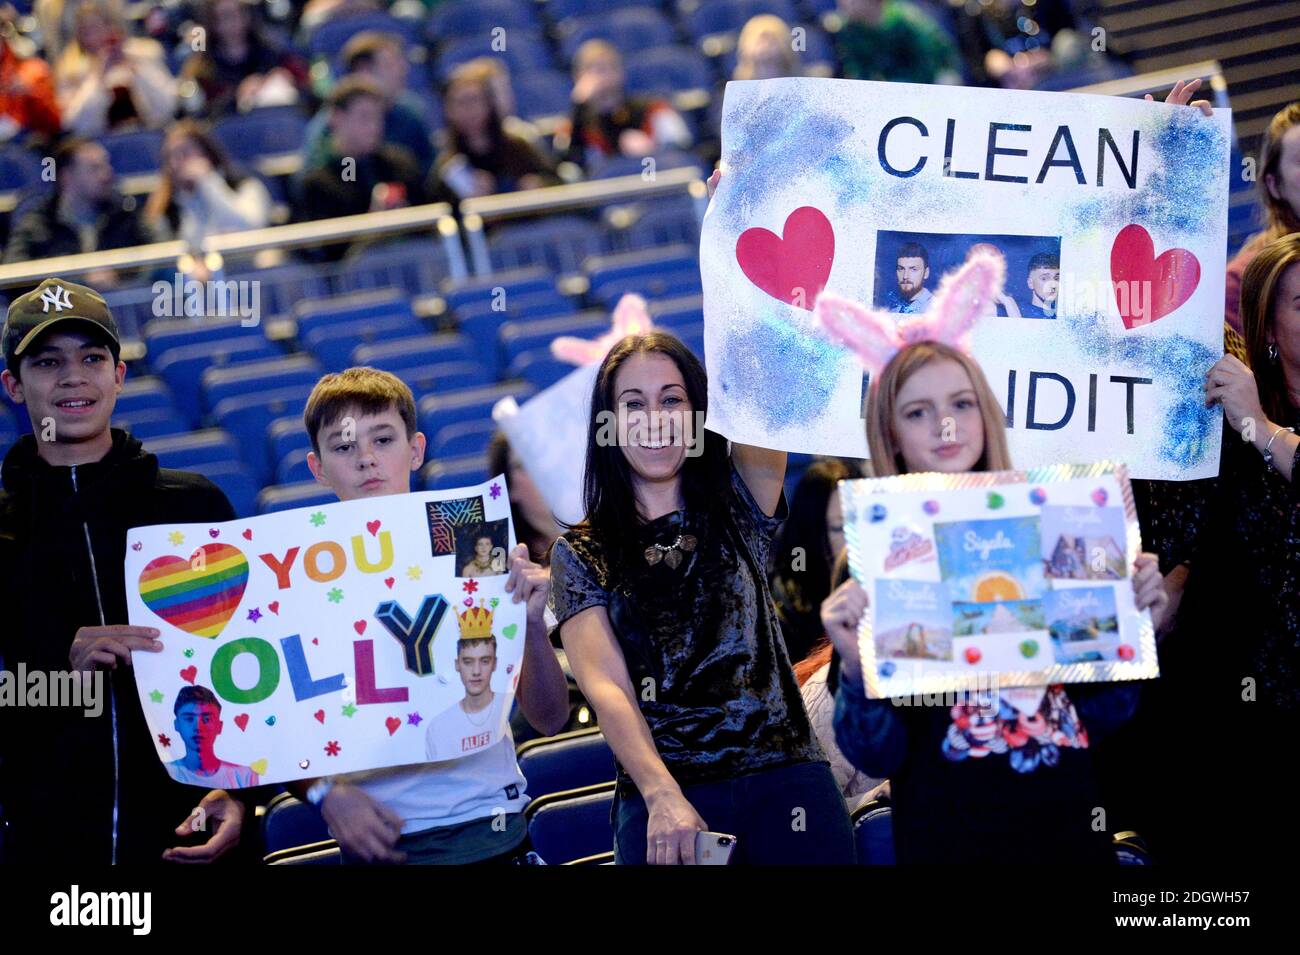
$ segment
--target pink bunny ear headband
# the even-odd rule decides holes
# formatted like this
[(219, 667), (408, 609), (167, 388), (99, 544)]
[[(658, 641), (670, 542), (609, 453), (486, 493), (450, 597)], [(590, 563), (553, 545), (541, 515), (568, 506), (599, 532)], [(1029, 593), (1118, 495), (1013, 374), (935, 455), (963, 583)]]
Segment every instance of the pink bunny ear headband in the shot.
[(592, 341), (569, 336), (560, 336), (553, 340), (550, 347), (552, 355), (557, 359), (576, 365), (587, 365), (601, 362), (611, 347), (625, 336), (633, 334), (644, 334), (652, 330), (652, 323), (645, 300), (637, 294), (629, 293), (621, 297), (612, 314), (610, 331)]
[(1002, 290), (1005, 278), (1005, 260), (999, 255), (981, 252), (973, 254), (956, 272), (944, 277), (926, 313), (904, 317), (887, 311), (870, 309), (858, 303), (824, 292), (818, 296), (814, 308), (815, 320), (827, 336), (852, 350), (874, 380), (893, 356), (908, 345), (925, 341), (941, 342), (969, 353), (969, 335), (975, 323), (994, 308), (994, 299)]

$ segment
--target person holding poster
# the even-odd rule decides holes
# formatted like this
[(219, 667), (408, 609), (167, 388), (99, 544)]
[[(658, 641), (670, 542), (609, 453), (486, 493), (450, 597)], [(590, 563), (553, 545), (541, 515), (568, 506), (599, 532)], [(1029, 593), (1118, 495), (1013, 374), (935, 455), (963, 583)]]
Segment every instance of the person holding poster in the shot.
[[(867, 699), (859, 660), (858, 631), (869, 597), (858, 581), (850, 580), (837, 588), (822, 606), (821, 618), (841, 660), (835, 719), (836, 740), (849, 761), (871, 776), (890, 778), (894, 810), (895, 851), (899, 862), (985, 863), (1110, 862), (1108, 832), (1093, 825), (1099, 800), (1088, 748), (1093, 741), (1131, 716), (1138, 691), (1133, 684), (1102, 684), (1020, 688), (956, 695), (955, 706), (896, 707), (890, 699)], [(1004, 415), (978, 365), (963, 349), (969, 329), (1001, 290), (1005, 265), (998, 257), (976, 255), (942, 283), (930, 314), (914, 321), (904, 337), (894, 326), (892, 317), (828, 295), (818, 299), (815, 313), (822, 326), (856, 352), (872, 379), (866, 429), (874, 476), (923, 472), (957, 473), (1011, 469)], [(1167, 600), (1154, 555), (1140, 554), (1131, 573), (1137, 608), (1150, 610), (1157, 626)]]
[[(522, 812), (527, 803), (526, 784), (515, 759), (513, 739), (507, 729), (502, 738), (459, 759), (448, 759), (439, 748), (437, 761), (292, 783), (290, 791), (319, 807), (347, 863), (462, 864), (523, 862), (530, 852)], [(323, 377), (312, 390), (303, 418), (313, 446), (307, 461), (316, 479), (345, 501), (410, 492), (410, 475), (424, 464), (425, 436), (417, 431), (414, 396), (408, 386), (392, 374), (370, 368), (353, 368)], [(568, 716), (568, 687), (543, 623), (548, 585), (546, 572), (528, 559), (526, 546), (518, 545), (509, 555), (506, 591), (528, 604), (525, 651), (517, 689), (520, 709), (543, 736), (559, 731)]]
[(734, 443), (729, 456), (723, 438), (701, 427), (707, 404), (707, 377), (698, 359), (673, 335), (654, 332), (625, 336), (601, 362), (592, 393), (585, 484), (586, 517), (557, 540), (551, 553), (552, 605), (570, 665), (616, 756), (619, 781), (614, 805), (615, 859), (620, 864), (694, 864), (697, 832), (710, 829), (738, 839), (732, 863), (852, 863), (855, 853), (847, 811), (825, 756), (812, 733), (782, 639), (765, 572), (773, 535), (788, 513), (782, 489), (786, 454)]
[(195, 790), (174, 783), (153, 750), (130, 664), (133, 652), (159, 650), (158, 629), (123, 625), (128, 618), (122, 557), (130, 527), (161, 522), (221, 522), (236, 516), (221, 490), (200, 475), (161, 468), (134, 436), (109, 426), (126, 371), (116, 323), (104, 299), (89, 287), (49, 278), (10, 304), (3, 331), (3, 383), (9, 398), (26, 406), (35, 433), (22, 437), (5, 456), (0, 501), (0, 597), (9, 616), (0, 631), (0, 654), (7, 667), (49, 672), (96, 671), (106, 674), (109, 701), (98, 716), (49, 707), (5, 708), (0, 716), (0, 759), (7, 823), (5, 861), (73, 860), (98, 863), (210, 862), (229, 853), (239, 844), (246, 806), (221, 788), (212, 789), (198, 801), (207, 829), (195, 834)]

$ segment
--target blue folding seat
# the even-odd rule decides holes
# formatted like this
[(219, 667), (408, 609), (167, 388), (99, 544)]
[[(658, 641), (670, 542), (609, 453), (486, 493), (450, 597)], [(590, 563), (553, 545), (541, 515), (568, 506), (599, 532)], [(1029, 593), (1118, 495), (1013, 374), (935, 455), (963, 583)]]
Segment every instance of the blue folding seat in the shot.
[(562, 215), (548, 217), (531, 222), (502, 225), (493, 230), (489, 238), (489, 252), (493, 268), (497, 270), (514, 269), (540, 266), (554, 273), (576, 272), (585, 258), (607, 252), (611, 249), (610, 237), (597, 221), (579, 216)]
[(496, 402), (508, 396), (520, 403), (536, 391), (533, 387), (523, 383), (508, 383), (439, 395), (431, 395), (420, 400), (417, 405), (420, 428), (426, 435), (435, 435), (444, 427), (462, 421), (491, 421), (491, 411)]
[(162, 379), (150, 376), (134, 377), (128, 376), (116, 401), (114, 411), (115, 415), (126, 418), (138, 411), (149, 409), (175, 410), (176, 406), (171, 393)]
[(858, 865), (896, 865), (894, 849), (891, 806), (886, 802), (874, 801), (854, 811), (853, 816), (854, 834)]
[(610, 782), (602, 784), (551, 793), (533, 800), (525, 810), (525, 818), (532, 847), (548, 864), (562, 864), (611, 850), (614, 842), (610, 813), (614, 798), (615, 784)]
[(516, 109), (519, 116), (525, 120), (534, 121), (543, 118), (568, 115), (572, 109), (571, 92), (573, 79), (564, 72), (552, 69), (538, 69), (529, 72), (526, 82), (515, 84)]
[(703, 180), (709, 173), (699, 156), (685, 150), (665, 148), (655, 152), (652, 157), (642, 157), (615, 155), (598, 162), (590, 171), (588, 178), (594, 180), (643, 175), (647, 169), (646, 158), (653, 158), (656, 170), (663, 171), (674, 169), (695, 167), (699, 172)]
[(341, 290), (346, 293), (380, 289), (399, 289), (409, 296), (433, 295), (450, 272), (446, 250), (441, 242), (428, 238), (401, 241), (393, 240), (370, 244), (348, 256), (346, 266), (339, 276)]
[(514, 357), (507, 370), (506, 377), (510, 379), (522, 379), (540, 390), (550, 387), (575, 369), (574, 365), (559, 360), (553, 357), (548, 346), (521, 352)]
[(314, 481), (264, 487), (258, 495), (256, 502), (256, 510), (258, 514), (263, 514), (298, 508), (313, 507), (336, 502), (338, 498), (331, 489)]
[(486, 453), (492, 436), (496, 430), (496, 424), (490, 421), (464, 421), (441, 428), (436, 435), (431, 437), (430, 456), (432, 460), (471, 456), (479, 456)]
[(684, 197), (674, 197), (638, 203), (630, 209), (636, 218), (619, 233), (617, 238), (620, 245), (630, 251), (676, 244), (685, 244), (698, 248), (700, 223), (693, 201)]
[(546, 11), (552, 21), (558, 23), (573, 17), (582, 17), (627, 7), (651, 7), (656, 8), (662, 6), (661, 0), (547, 0)]
[(713, 34), (738, 32), (752, 16), (762, 14), (774, 14), (793, 26), (800, 19), (791, 0), (705, 0), (689, 14), (686, 21), (689, 33), (697, 41)]
[(696, 326), (682, 328), (675, 330), (675, 333), (687, 347), (703, 363), (705, 359), (704, 340), (704, 326), (701, 324)]
[(411, 388), (417, 398), (491, 385), (495, 378), (482, 362), (444, 362), (407, 368), (395, 373)]
[(400, 374), (401, 369), (448, 362), (476, 360), (472, 344), (464, 335), (452, 332), (394, 338), (387, 338), (372, 344), (359, 345), (351, 354), (350, 359), (353, 366), (369, 366)]
[(626, 56), (626, 89), (630, 94), (665, 96), (688, 90), (711, 90), (715, 81), (713, 70), (708, 61), (698, 49), (682, 45), (667, 45), (637, 49)]
[(650, 299), (669, 297), (694, 293), (701, 290), (697, 250), (687, 245), (676, 245), (589, 259), (585, 264), (591, 287), (589, 294), (598, 301), (610, 306), (626, 292), (636, 292)]
[(567, 19), (558, 26), (561, 54), (569, 62), (583, 43), (592, 39), (600, 39), (608, 41), (625, 54), (638, 49), (675, 43), (677, 38), (675, 27), (663, 12), (652, 8), (632, 7)]
[(552, 793), (611, 782), (617, 777), (612, 751), (598, 726), (531, 740), (519, 746), (517, 756), (520, 768), (528, 782), (528, 794), (533, 800)]
[(481, 302), (492, 302), (499, 298), (508, 309), (510, 299), (526, 294), (556, 291), (554, 277), (545, 268), (531, 267), (491, 274), (463, 280), (444, 283), (443, 296), (449, 310), (455, 313), (466, 304)]
[(159, 356), (181, 347), (212, 346), (219, 342), (228, 345), (237, 340), (248, 342), (265, 343), (267, 339), (261, 327), (245, 325), (240, 317), (218, 318), (193, 318), (179, 317), (154, 319), (143, 326), (142, 335), (150, 362), (155, 363)]
[(212, 413), (217, 423), (236, 437), (245, 460), (261, 480), (266, 480), (272, 474), (274, 462), (268, 454), (267, 430), (272, 421), (287, 416), (296, 416), (300, 419), (312, 387), (305, 385), (295, 385), (226, 398), (217, 404)]
[(420, 471), (421, 487), (425, 490), (446, 490), (481, 483), (491, 476), (488, 472), (488, 461), (486, 455), (473, 455), (465, 457), (436, 460), (425, 465)]
[(658, 300), (650, 304), (648, 308), (653, 324), (658, 328), (675, 332), (682, 329), (691, 329), (702, 324), (704, 320), (702, 295), (690, 295), (676, 298)]
[(433, 338), (418, 321), (406, 316), (390, 316), (386, 317), (357, 319), (349, 323), (331, 324), (314, 328), (299, 339), (304, 348), (311, 353), (330, 371), (340, 371), (349, 366), (357, 349), (366, 345), (373, 345), (393, 340), (427, 336)]
[(509, 31), (508, 40), (503, 49), (493, 49), (499, 45), (486, 29), (478, 36), (455, 39), (442, 45), (437, 56), (436, 72), (440, 80), (444, 82), (456, 67), (473, 59), (488, 57), (502, 60), (517, 84), (526, 82), (526, 76), (535, 70), (556, 68), (549, 45), (539, 31), (517, 27)]
[(261, 157), (300, 152), (308, 119), (303, 109), (296, 105), (260, 107), (246, 113), (232, 114), (217, 121), (213, 126), (213, 132), (233, 160), (247, 164)]
[(183, 434), (190, 431), (194, 425), (190, 419), (174, 408), (143, 408), (133, 411), (127, 415), (114, 414), (111, 423), (111, 427), (124, 429), (143, 441), (148, 439)]
[(117, 177), (154, 173), (160, 170), (161, 152), (164, 133), (160, 130), (132, 130), (124, 132), (109, 133), (100, 137), (99, 141), (108, 153), (111, 165)]
[(529, 321), (504, 323), (499, 330), (499, 342), (505, 365), (509, 367), (519, 354), (539, 348), (548, 348), (555, 337), (562, 335), (590, 339), (595, 338), (609, 330), (609, 316), (602, 312), (585, 312), (565, 316)]
[(265, 429), (265, 435), (270, 461), (280, 462), (294, 450), (312, 450), (311, 439), (307, 432), (301, 415), (291, 415), (272, 420)]
[(298, 448), (287, 453), (277, 464), (275, 474), (276, 483), (281, 485), (306, 482), (315, 480), (307, 463), (307, 456), (310, 452), (310, 448)]
[(419, 23), (409, 19), (394, 17), (384, 12), (361, 12), (325, 21), (314, 29), (308, 43), (308, 53), (311, 58), (323, 57), (331, 61), (355, 34), (364, 31), (375, 31), (397, 34), (408, 45), (419, 41), (421, 29)]
[(327, 826), (318, 808), (298, 799), (288, 792), (276, 794), (270, 799), (261, 818), (262, 841), (268, 853), (280, 851), (330, 839)]
[(241, 337), (171, 347), (159, 354), (150, 354), (150, 366), (170, 385), (177, 407), (192, 421), (197, 421), (202, 413), (199, 392), (199, 385), (204, 371), (211, 367), (227, 367), (247, 362), (271, 360), (284, 354), (278, 347), (260, 335), (248, 335)]
[(15, 143), (8, 143), (0, 147), (0, 192), (14, 192), (33, 187), (39, 187), (43, 184), (42, 173), (43, 169), (41, 153), (34, 149)]
[(478, 36), (493, 27), (504, 27), (508, 34), (513, 32), (513, 28), (535, 28), (539, 26), (534, 6), (530, 3), (513, 0), (451, 0), (437, 6), (429, 17), (425, 37), (431, 43), (439, 43), (447, 40)]
[(333, 291), (328, 277), (320, 268), (306, 264), (288, 264), (264, 268), (250, 268), (247, 263), (227, 262), (226, 278), (257, 283), (260, 314), (263, 320), (288, 315), (297, 303), (330, 296)]
[(201, 382), (204, 409), (211, 411), (224, 399), (271, 389), (299, 385), (311, 388), (324, 372), (322, 366), (312, 355), (296, 354), (280, 358), (209, 368), (202, 373)]
[(0, 405), (0, 459), (21, 436), (16, 418), (6, 407)]
[(384, 318), (405, 318), (418, 327), (412, 309), (409, 295), (397, 289), (389, 289), (362, 292), (297, 302), (292, 310), (300, 341), (316, 329), (331, 325), (347, 325), (364, 320)]
[(244, 518), (255, 516), (257, 495), (260, 489), (260, 484), (254, 477), (250, 469), (243, 462), (229, 461), (191, 464), (187, 469), (198, 472), (216, 484), (225, 494), (235, 511), (237, 517)]
[(236, 462), (240, 460), (240, 448), (231, 434), (220, 428), (210, 428), (182, 434), (151, 439), (145, 442), (145, 449), (158, 457), (160, 466), (175, 469), (184, 469), (199, 464), (229, 461)]
[(151, 286), (132, 286), (121, 288), (105, 290), (103, 296), (118, 325), (120, 339), (124, 342), (129, 341), (139, 341), (142, 337), (142, 328), (155, 320), (155, 309), (165, 306)]

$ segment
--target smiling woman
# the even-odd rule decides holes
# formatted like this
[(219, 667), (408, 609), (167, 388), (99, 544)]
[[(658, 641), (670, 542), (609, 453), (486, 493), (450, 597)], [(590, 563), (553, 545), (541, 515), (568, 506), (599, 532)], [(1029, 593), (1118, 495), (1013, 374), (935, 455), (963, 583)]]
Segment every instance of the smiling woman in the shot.
[[(843, 800), (808, 723), (781, 634), (765, 574), (773, 534), (787, 513), (783, 493), (785, 454), (727, 443), (694, 423), (707, 411), (707, 381), (698, 359), (668, 333), (624, 337), (604, 358), (593, 388), (585, 482), (586, 518), (557, 540), (552, 553), (552, 602), (570, 664), (617, 758), (619, 784), (614, 808), (618, 863), (693, 864), (700, 830), (741, 835), (731, 862), (850, 862), (853, 856), (851, 831)], [(791, 825), (802, 817), (817, 825)]]

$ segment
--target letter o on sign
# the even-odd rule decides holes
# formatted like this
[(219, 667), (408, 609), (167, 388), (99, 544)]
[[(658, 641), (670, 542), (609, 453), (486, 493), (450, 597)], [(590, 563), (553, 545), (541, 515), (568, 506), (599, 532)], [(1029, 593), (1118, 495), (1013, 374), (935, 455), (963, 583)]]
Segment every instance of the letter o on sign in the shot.
[[(253, 704), (268, 698), (277, 687), (280, 679), (280, 661), (275, 649), (265, 640), (253, 637), (232, 641), (220, 647), (214, 655), (211, 665), (211, 677), (214, 690), (222, 699), (235, 704)], [(252, 653), (259, 663), (259, 677), (251, 688), (241, 689), (235, 684), (232, 674), (233, 661), (242, 653)]]

